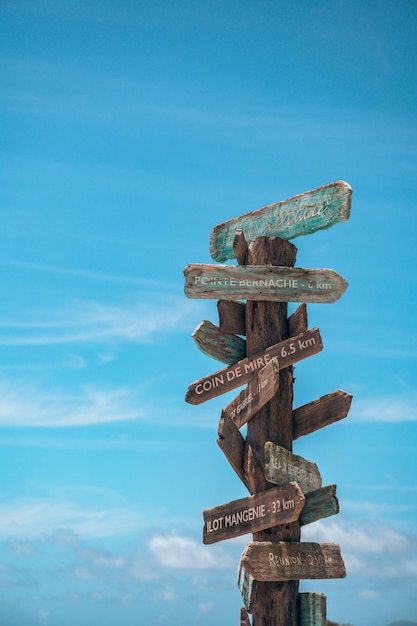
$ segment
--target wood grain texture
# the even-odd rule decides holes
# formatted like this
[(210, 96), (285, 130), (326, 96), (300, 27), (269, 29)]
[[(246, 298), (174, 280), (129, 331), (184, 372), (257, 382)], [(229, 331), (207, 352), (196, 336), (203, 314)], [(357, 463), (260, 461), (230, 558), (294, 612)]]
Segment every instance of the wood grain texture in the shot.
[[(238, 301), (219, 300), (217, 305), (219, 316), (219, 324), (222, 331), (244, 336), (246, 335), (246, 314), (245, 312), (246, 304)], [(296, 336), (306, 331), (308, 327), (307, 308), (305, 303), (301, 303), (288, 319), (289, 336)]]
[(252, 418), (275, 394), (279, 387), (279, 364), (278, 360), (275, 356), (270, 362), (259, 371), (257, 375), (250, 380), (248, 386), (240, 392), (238, 396), (231, 401), (224, 410), (230, 417), (239, 429)]
[(317, 465), (316, 464), (290, 452), (283, 447), (271, 442), (266, 442), (265, 447), (265, 476), (268, 481), (278, 485), (283, 485), (291, 481), (297, 481), (304, 494), (318, 489), (322, 486), (322, 479)]
[(300, 619), (299, 626), (327, 626), (327, 619), (326, 596), (322, 593), (306, 592), (299, 594), (299, 611)]
[(309, 403), (300, 407), (293, 412), (293, 435), (294, 439), (309, 434), (330, 424), (345, 418), (349, 412), (353, 396), (341, 390), (336, 390)]
[(275, 488), (208, 509), (203, 511), (204, 522), (203, 537), (203, 544), (210, 544), (240, 536), (249, 533), (255, 533), (280, 524), (286, 524), (297, 520), (304, 505), (305, 498), (297, 483), (293, 482), (280, 487)]
[(217, 306), (219, 317), (219, 323), (221, 330), (238, 335), (246, 336), (246, 304), (238, 301), (219, 300)]
[(347, 575), (338, 544), (331, 543), (292, 542), (249, 542), (241, 558), (241, 565), (252, 575), (255, 580), (262, 581), (283, 581), (307, 579), (320, 579), (343, 578)]
[(322, 303), (333, 303), (341, 297), (347, 288), (348, 282), (334, 270), (324, 268), (320, 269), (299, 268), (280, 266), (245, 266), (194, 264), (189, 264), (184, 270), (185, 282), (184, 291), (186, 296), (190, 298), (209, 299), (247, 300), (256, 301)]
[(203, 320), (192, 333), (192, 337), (198, 348), (206, 355), (222, 363), (231, 364), (243, 359), (246, 357), (246, 341), (240, 337), (223, 331), (217, 326), (209, 321)]
[[(264, 442), (272, 441), (289, 449), (292, 449), (292, 415), (293, 381), (291, 362), (288, 366), (280, 370), (279, 390), (266, 405), (248, 422), (245, 455), (245, 472), (248, 479), (250, 493), (256, 493), (272, 487), (266, 480), (264, 474)], [(248, 301), (246, 307), (247, 355), (254, 355), (278, 342), (287, 342), (284, 353), (290, 345), (288, 323), (288, 307), (287, 302)], [(288, 626), (298, 626), (297, 600), (299, 581), (288, 581), (284, 582), (262, 582), (258, 584), (252, 612), (252, 626), (271, 626), (271, 624), (284, 624)], [(260, 237), (250, 244), (248, 254), (248, 265), (265, 265), (294, 266), (297, 249), (292, 243), (276, 237)], [(254, 541), (270, 541), (285, 540), (298, 541), (300, 537), (300, 525), (298, 521), (259, 531), (253, 535)]]
[(249, 485), (244, 468), (245, 446), (245, 441), (239, 430), (228, 415), (228, 414), (223, 411), (219, 422), (217, 443), (232, 467), (249, 491)]
[(296, 337), (286, 339), (256, 354), (202, 378), (190, 384), (185, 395), (186, 402), (193, 404), (199, 404), (227, 392), (240, 386), (248, 383), (251, 378), (274, 357), (278, 358), (280, 370), (317, 353), (322, 350), (323, 346), (319, 330), (314, 328)]
[(242, 230), (249, 245), (259, 236), (274, 237), (279, 237), (283, 239), (292, 239), (298, 236), (309, 234), (332, 226), (348, 219), (350, 214), (352, 189), (345, 181), (338, 181), (297, 195), (283, 201), (274, 203), (259, 209), (229, 220), (214, 227), (210, 236), (210, 254), (215, 261), (222, 262), (234, 258), (233, 242), (237, 228)]
[(240, 626), (251, 626), (250, 620), (247, 612), (245, 607), (243, 607), (241, 608), (240, 617)]
[(307, 307), (305, 303), (301, 303), (297, 308), (288, 318), (288, 322), (289, 336), (295, 336), (300, 334), (306, 331), (308, 327)]
[(300, 514), (299, 522), (302, 526), (313, 522), (339, 513), (339, 503), (336, 494), (336, 484), (331, 484), (313, 491), (305, 493), (305, 504)]
[(235, 231), (235, 234), (232, 247), (233, 247), (233, 252), (236, 259), (239, 265), (245, 265), (247, 261), (248, 249), (247, 241), (243, 232), (240, 228)]

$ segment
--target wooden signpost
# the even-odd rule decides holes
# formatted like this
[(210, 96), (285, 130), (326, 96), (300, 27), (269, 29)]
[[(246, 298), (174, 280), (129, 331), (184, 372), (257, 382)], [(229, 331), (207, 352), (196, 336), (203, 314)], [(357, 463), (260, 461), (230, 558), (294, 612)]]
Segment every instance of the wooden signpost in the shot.
[[(240, 612), (240, 626), (326, 626), (326, 599), (324, 594), (298, 593), (299, 579), (343, 578), (346, 574), (339, 546), (332, 543), (301, 542), (301, 527), (339, 512), (336, 485), (323, 486), (318, 465), (292, 453), (293, 440), (347, 417), (352, 396), (340, 389), (296, 409), (292, 408), (294, 364), (321, 351), (323, 346), (318, 328), (308, 329), (306, 303), (329, 303), (337, 301), (347, 288), (347, 281), (332, 270), (295, 268), (296, 247), (287, 240), (326, 228), (349, 219), (352, 189), (345, 182), (339, 181), (224, 222), (213, 229), (210, 239), (210, 254), (219, 263), (235, 258), (238, 265), (189, 264), (184, 270), (186, 295), (191, 298), (212, 298), (218, 300), (219, 326), (205, 320), (192, 333), (199, 350), (228, 366), (189, 384), (185, 398), (188, 403), (197, 405), (238, 387), (245, 386), (221, 412), (217, 443), (251, 495), (204, 511), (203, 543), (209, 544), (250, 533), (254, 537), (243, 552), (239, 566), (238, 584), (245, 605)], [(288, 302), (301, 302), (292, 315), (288, 317)], [(246, 438), (239, 430), (245, 424)]]

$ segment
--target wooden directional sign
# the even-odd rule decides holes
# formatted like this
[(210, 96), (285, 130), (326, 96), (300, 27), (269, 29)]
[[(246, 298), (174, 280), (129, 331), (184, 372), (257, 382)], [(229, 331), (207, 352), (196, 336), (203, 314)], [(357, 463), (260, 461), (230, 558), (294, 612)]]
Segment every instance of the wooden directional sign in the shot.
[(304, 504), (304, 496), (298, 484), (294, 482), (282, 487), (278, 487), (203, 511), (204, 520), (203, 543), (209, 544), (239, 536), (264, 530), (271, 527), (296, 521)]
[(239, 300), (244, 299), (255, 301), (331, 303), (339, 299), (349, 285), (344, 278), (332, 270), (328, 269), (310, 269), (279, 266), (241, 266), (197, 264), (190, 264), (184, 269), (185, 281), (185, 294), (190, 298)]
[(197, 346), (204, 354), (224, 363), (230, 364), (241, 360), (246, 357), (246, 341), (242, 338), (236, 335), (224, 332), (217, 326), (209, 321), (205, 320), (199, 324), (192, 334), (192, 336)]
[(349, 411), (351, 405), (352, 399), (351, 395), (341, 390), (337, 390), (324, 396), (293, 411), (293, 439), (309, 434), (323, 427), (340, 420), (346, 417)]
[(239, 430), (228, 415), (223, 411), (219, 422), (218, 433), (219, 437), (217, 442), (230, 464), (249, 491), (249, 483), (244, 470), (244, 463), (245, 441)]
[(305, 493), (305, 504), (301, 512), (299, 520), (300, 525), (305, 525), (313, 522), (339, 513), (339, 503), (336, 495), (336, 485), (332, 484), (307, 493)]
[(227, 413), (234, 423), (239, 428), (249, 421), (277, 392), (279, 384), (279, 366), (278, 359), (275, 357), (259, 371), (257, 375), (250, 380), (248, 385), (223, 411)]
[(277, 542), (249, 542), (241, 558), (241, 565), (257, 580), (263, 582), (284, 581), (306, 579), (321, 579), (342, 578), (346, 576), (345, 566), (340, 551), (340, 547), (335, 543), (289, 542), (281, 541)]
[(297, 481), (301, 488), (304, 494), (320, 488), (322, 484), (321, 476), (318, 468), (316, 464), (290, 452), (284, 448), (271, 442), (267, 442), (264, 447), (265, 457), (265, 477), (268, 481), (278, 485), (283, 485), (291, 481)]
[(323, 347), (319, 329), (315, 328), (306, 332), (273, 345), (263, 351), (198, 380), (189, 385), (185, 397), (186, 402), (193, 404), (199, 404), (249, 382), (250, 378), (274, 358), (278, 357), (280, 370), (321, 351)]
[(348, 184), (342, 181), (336, 182), (270, 205), (217, 225), (213, 230), (210, 237), (210, 254), (215, 261), (222, 262), (235, 257), (233, 246), (236, 230), (241, 229), (244, 235), (248, 245), (259, 236), (277, 236), (284, 239), (292, 239), (298, 236), (312, 233), (322, 229), (326, 229), (337, 223), (345, 221), (349, 218), (350, 213), (352, 189)]

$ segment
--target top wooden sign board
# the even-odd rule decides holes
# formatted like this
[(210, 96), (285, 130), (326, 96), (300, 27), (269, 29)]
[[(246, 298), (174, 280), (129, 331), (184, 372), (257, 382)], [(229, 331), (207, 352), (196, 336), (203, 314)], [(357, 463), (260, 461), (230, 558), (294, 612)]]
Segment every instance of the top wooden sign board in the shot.
[(292, 239), (298, 236), (314, 233), (319, 230), (327, 229), (337, 223), (346, 221), (349, 217), (350, 213), (352, 189), (345, 181), (338, 181), (298, 195), (283, 201), (269, 205), (257, 210), (229, 220), (218, 225), (213, 229), (210, 238), (210, 253), (213, 259), (219, 263), (235, 258), (233, 243), (237, 229), (241, 229), (248, 245), (259, 236), (278, 236), (284, 239)]

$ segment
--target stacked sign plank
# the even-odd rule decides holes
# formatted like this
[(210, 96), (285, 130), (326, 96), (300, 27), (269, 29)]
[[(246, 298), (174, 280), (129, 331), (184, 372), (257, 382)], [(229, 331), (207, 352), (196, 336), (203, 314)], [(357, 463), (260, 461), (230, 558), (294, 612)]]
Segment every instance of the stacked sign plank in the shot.
[[(333, 543), (301, 542), (301, 527), (339, 512), (335, 484), (323, 486), (319, 469), (315, 463), (292, 453), (293, 441), (347, 416), (352, 397), (344, 391), (337, 390), (293, 410), (293, 372), (295, 364), (320, 352), (324, 348), (319, 328), (308, 329), (306, 303), (333, 303), (342, 296), (348, 285), (345, 279), (333, 270), (295, 268), (296, 249), (289, 239), (330, 227), (349, 218), (352, 190), (346, 182), (338, 181), (222, 223), (213, 229), (210, 239), (210, 253), (217, 265), (191, 264), (185, 268), (185, 294), (191, 298), (208, 298), (218, 300), (219, 326), (205, 320), (194, 330), (193, 339), (202, 351), (226, 366), (188, 385), (185, 400), (192, 404), (199, 404), (242, 386), (243, 390), (221, 411), (217, 443), (251, 495), (204, 511), (203, 542), (208, 544), (249, 533), (254, 537), (242, 554), (237, 581), (245, 604), (241, 611), (241, 624), (292, 626), (321, 626), (326, 624), (326, 600), (324, 594), (298, 592), (299, 579), (344, 578), (345, 568), (339, 546)], [(288, 302), (302, 303), (289, 317)], [(232, 259), (237, 260), (237, 265), (221, 264)], [(246, 438), (239, 430), (246, 423)]]

